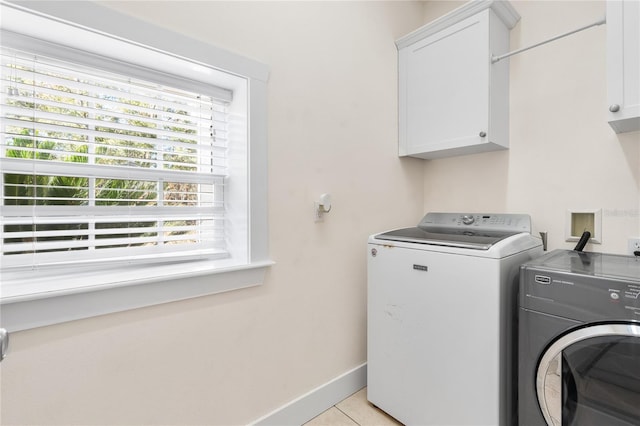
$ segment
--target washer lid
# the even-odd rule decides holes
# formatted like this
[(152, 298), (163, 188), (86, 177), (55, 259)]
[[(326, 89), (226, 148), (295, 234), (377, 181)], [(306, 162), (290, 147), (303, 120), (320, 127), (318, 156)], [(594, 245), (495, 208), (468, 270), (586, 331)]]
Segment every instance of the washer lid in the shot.
[(530, 233), (531, 227), (530, 216), (521, 214), (473, 214), (451, 213), (427, 213), (420, 222), (417, 227), (405, 228), (395, 230), (376, 235), (375, 239), (464, 248), (483, 250), (488, 250), (491, 246), (508, 237), (523, 232)]
[(491, 246), (508, 237), (516, 234), (519, 232), (498, 232), (475, 230), (429, 230), (418, 227), (407, 228), (399, 229), (376, 235), (375, 239), (405, 242), (410, 242), (424, 244), (445, 246), (483, 250), (488, 250)]

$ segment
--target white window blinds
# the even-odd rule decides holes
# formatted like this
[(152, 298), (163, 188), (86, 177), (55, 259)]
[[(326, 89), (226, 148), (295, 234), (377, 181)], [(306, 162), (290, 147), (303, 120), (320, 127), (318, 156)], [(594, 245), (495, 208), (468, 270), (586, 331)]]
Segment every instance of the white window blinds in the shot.
[(1, 60), (0, 125), (0, 174), (1, 216), (0, 237), (2, 267), (47, 265), (120, 259), (166, 260), (181, 257), (225, 257), (224, 194), (227, 160), (228, 100), (190, 91), (140, 79), (138, 72), (135, 78), (4, 47)]

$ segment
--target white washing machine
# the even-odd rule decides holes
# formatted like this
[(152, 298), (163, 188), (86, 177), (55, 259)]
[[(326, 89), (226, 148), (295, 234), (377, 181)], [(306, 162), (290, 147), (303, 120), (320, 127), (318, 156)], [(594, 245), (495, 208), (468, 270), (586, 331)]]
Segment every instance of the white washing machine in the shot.
[(543, 254), (541, 239), (531, 236), (531, 223), (529, 215), (489, 214), (428, 213), (416, 227), (400, 229), (370, 236), (368, 242), (368, 400), (406, 425), (512, 425), (515, 419), (515, 397), (517, 378), (512, 363), (517, 353), (517, 294), (520, 265)]

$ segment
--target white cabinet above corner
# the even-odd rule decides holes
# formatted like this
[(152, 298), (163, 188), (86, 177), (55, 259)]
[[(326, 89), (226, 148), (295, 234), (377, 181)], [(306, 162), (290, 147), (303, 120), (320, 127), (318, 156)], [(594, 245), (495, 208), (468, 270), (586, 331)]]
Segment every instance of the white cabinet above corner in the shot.
[(509, 84), (508, 61), (502, 61), (492, 64), (491, 58), (506, 53), (509, 49), (509, 30), (516, 24), (520, 17), (510, 4), (504, 1), (475, 0), (424, 26), (397, 41), (399, 66), (399, 155), (430, 159), (504, 149), (508, 148), (509, 122)]
[(616, 133), (620, 133), (640, 130), (640, 1), (607, 1), (607, 76), (608, 98), (608, 119), (609, 123)]

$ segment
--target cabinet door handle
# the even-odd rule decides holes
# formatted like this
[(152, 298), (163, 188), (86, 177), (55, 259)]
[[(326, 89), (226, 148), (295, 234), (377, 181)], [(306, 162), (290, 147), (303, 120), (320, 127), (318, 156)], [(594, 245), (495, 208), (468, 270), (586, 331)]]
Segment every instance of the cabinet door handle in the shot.
[(480, 137), (482, 138), (486, 137), (487, 134), (485, 133), (487, 132), (481, 131), (479, 134)]
[(620, 109), (620, 105), (616, 104), (614, 104), (610, 106), (609, 109), (610, 112), (618, 112)]

